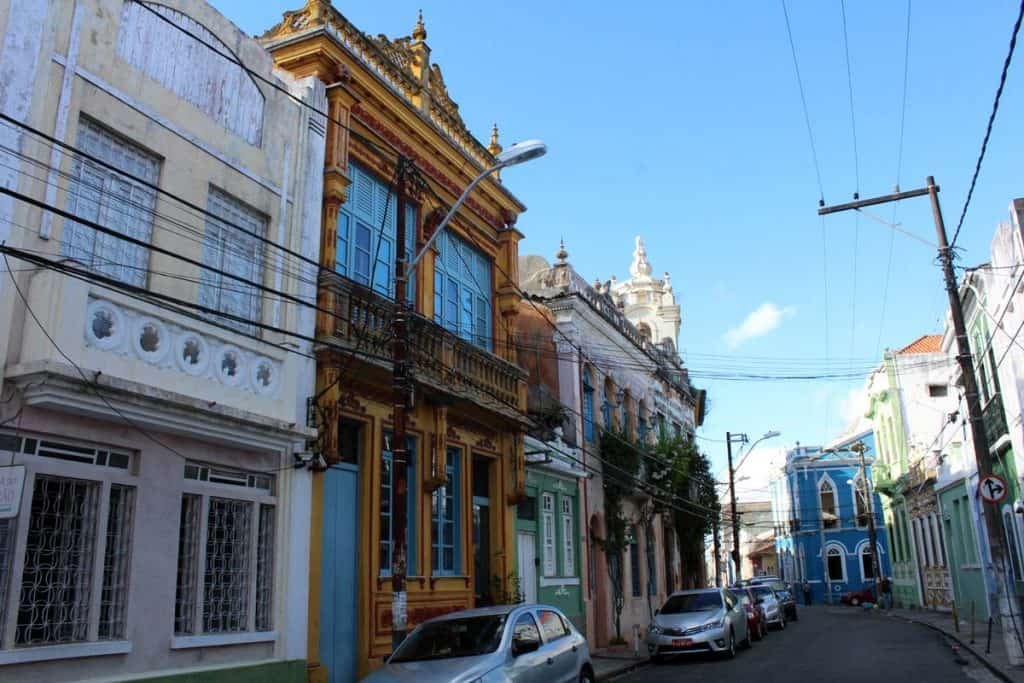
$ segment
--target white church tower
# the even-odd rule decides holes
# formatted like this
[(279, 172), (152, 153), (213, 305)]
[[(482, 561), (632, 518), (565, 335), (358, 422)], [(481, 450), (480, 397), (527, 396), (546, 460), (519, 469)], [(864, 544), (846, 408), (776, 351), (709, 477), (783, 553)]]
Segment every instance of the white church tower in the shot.
[(643, 334), (653, 342), (674, 353), (678, 348), (678, 338), (681, 322), (680, 306), (676, 302), (669, 274), (665, 272), (663, 280), (651, 278), (652, 270), (641, 236), (635, 236), (636, 244), (630, 269), (630, 279), (618, 282), (613, 279), (610, 283), (611, 294), (616, 303), (620, 305), (627, 319)]

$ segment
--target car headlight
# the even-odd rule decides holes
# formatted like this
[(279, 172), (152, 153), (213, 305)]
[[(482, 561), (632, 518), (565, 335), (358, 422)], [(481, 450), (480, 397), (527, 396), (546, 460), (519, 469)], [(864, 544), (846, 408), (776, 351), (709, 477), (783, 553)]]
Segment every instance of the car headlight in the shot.
[(649, 634), (654, 635), (660, 635), (662, 632), (662, 628), (652, 623), (649, 627)]
[(700, 631), (706, 631), (715, 629), (720, 628), (724, 625), (724, 618), (722, 618), (717, 620), (703, 624), (699, 628)]

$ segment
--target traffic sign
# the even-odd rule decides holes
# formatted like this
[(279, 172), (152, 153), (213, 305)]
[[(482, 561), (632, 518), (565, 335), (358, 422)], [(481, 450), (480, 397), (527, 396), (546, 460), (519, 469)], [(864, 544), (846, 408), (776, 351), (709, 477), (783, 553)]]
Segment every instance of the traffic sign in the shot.
[(978, 490), (983, 500), (988, 503), (1000, 503), (1006, 496), (1008, 488), (1005, 481), (1000, 477), (994, 474), (988, 474), (979, 481)]

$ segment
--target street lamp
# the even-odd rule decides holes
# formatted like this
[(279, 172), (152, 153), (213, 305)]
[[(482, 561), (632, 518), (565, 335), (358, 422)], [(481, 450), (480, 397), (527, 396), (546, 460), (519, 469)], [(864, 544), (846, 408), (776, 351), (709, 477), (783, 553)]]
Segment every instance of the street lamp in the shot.
[[(734, 472), (732, 456), (732, 445), (734, 441), (741, 443), (747, 443), (749, 439), (746, 434), (734, 434), (727, 432), (726, 437), (729, 474), (729, 480), (733, 534), (733, 546), (732, 553), (735, 569), (735, 580), (739, 581), (742, 577), (741, 568), (741, 560), (739, 546), (739, 520), (737, 509)], [(752, 444), (747, 450), (748, 455), (760, 443), (765, 440), (779, 436), (781, 432), (774, 430), (770, 430)]]
[(404, 639), (407, 627), (406, 562), (407, 542), (406, 536), (408, 481), (406, 438), (411, 386), (406, 294), (408, 274), (445, 228), (476, 186), (489, 175), (503, 168), (538, 158), (546, 153), (546, 146), (541, 140), (527, 140), (510, 146), (496, 157), (497, 163), (481, 172), (466, 188), (447, 213), (421, 251), (408, 264), (405, 257), (406, 231), (406, 202), (405, 185), (410, 167), (408, 160), (400, 159), (397, 186), (397, 208), (395, 241), (398, 245), (395, 263), (395, 284), (392, 323), (392, 384), (393, 392), (392, 459), (393, 497), (391, 578), (392, 582), (392, 644), (394, 652)]
[(436, 228), (419, 253), (413, 257), (407, 270), (411, 272), (425, 253), (431, 248), (434, 242), (448, 224), (476, 186), (486, 177), (504, 168), (526, 162), (546, 155), (547, 148), (544, 142), (538, 139), (530, 139), (510, 145), (496, 156), (497, 163), (481, 172), (465, 189)]

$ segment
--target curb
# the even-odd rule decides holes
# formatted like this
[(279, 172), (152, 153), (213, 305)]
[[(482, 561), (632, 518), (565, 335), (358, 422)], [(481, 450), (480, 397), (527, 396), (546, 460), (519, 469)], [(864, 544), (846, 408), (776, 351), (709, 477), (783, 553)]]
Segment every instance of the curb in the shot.
[(954, 640), (964, 649), (969, 652), (991, 672), (999, 678), (1007, 683), (1014, 683), (1013, 679), (974, 648), (962, 639), (957, 634), (948, 632), (940, 627), (927, 622), (917, 620), (900, 615), (885, 615), (889, 618), (900, 619), (910, 623), (926, 627), (932, 630), (942, 634)]
[(610, 681), (618, 677), (650, 665), (650, 660), (636, 660), (620, 668), (595, 677), (595, 683), (601, 683), (606, 681)]

